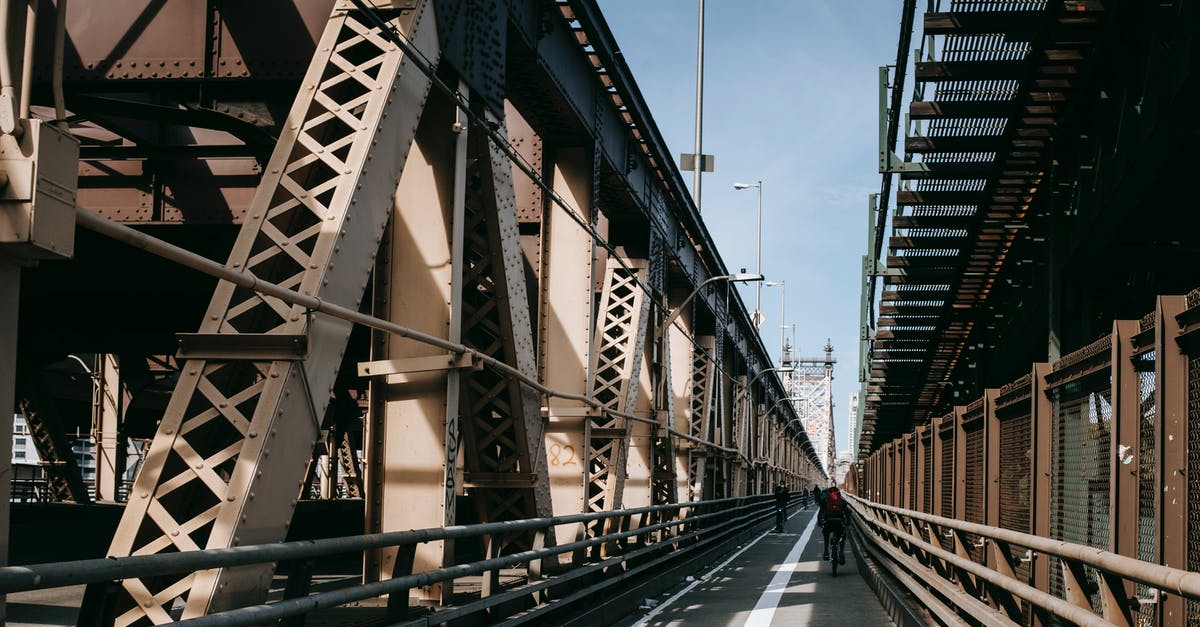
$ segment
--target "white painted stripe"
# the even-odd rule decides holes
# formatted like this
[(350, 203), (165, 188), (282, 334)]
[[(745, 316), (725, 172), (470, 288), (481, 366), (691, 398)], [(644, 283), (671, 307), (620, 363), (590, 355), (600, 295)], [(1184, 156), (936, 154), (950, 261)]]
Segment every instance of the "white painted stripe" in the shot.
[[(630, 627), (644, 627), (650, 620), (663, 611), (671, 604), (722, 569), (748, 549), (768, 535), (775, 532), (769, 531), (762, 534), (733, 554), (723, 562), (699, 578), (694, 580), (690, 584), (655, 607), (642, 618)], [(799, 514), (798, 511), (789, 516), (789, 520)], [(810, 522), (809, 531), (811, 531), (812, 524)]]
[(797, 566), (800, 556), (810, 539), (816, 524), (816, 516), (813, 516), (805, 529), (775, 574), (772, 580), (762, 594), (744, 625), (748, 627), (769, 627), (789, 581)]

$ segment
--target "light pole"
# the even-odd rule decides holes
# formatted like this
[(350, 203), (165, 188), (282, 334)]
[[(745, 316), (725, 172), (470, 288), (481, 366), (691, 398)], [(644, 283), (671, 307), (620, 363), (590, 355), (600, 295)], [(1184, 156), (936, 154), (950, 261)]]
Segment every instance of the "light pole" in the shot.
[(700, 283), (669, 315), (659, 328), (662, 330), (668, 329), (671, 324), (676, 320), (681, 313), (686, 305), (707, 285), (720, 280), (732, 282), (762, 282), (765, 278), (760, 274), (752, 274), (738, 273), (739, 274), (713, 276)]
[(704, 0), (699, 0), (698, 21), (697, 68), (696, 93), (696, 114), (694, 134), (694, 142), (695, 148), (693, 160), (694, 171), (693, 188), (694, 200), (699, 212), (701, 208), (701, 180), (703, 168), (702, 135), (704, 47)]
[(780, 343), (780, 363), (782, 366), (786, 344), (785, 330), (787, 326), (785, 322), (786, 281), (768, 281), (763, 284), (768, 287), (772, 287), (777, 286), (781, 287), (781, 296), (780, 333), (781, 338)]
[[(761, 274), (761, 249), (762, 215), (762, 181), (760, 180), (753, 184), (743, 183), (734, 183), (734, 190), (743, 190), (751, 188), (757, 188), (757, 212), (756, 263), (756, 273)], [(756, 328), (760, 327), (762, 323), (761, 304), (761, 284), (756, 287), (756, 293), (755, 308), (753, 317)]]
[[(777, 407), (781, 404), (786, 401), (794, 402), (798, 402), (805, 399), (801, 397), (785, 397), (777, 400), (764, 414), (769, 414)], [(798, 419), (790, 419), (787, 424), (798, 421)]]

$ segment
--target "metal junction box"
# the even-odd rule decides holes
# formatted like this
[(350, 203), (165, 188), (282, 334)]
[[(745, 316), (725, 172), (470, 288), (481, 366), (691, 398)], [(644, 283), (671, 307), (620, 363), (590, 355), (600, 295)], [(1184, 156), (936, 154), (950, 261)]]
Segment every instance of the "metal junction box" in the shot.
[(41, 120), (19, 120), (18, 125), (24, 131), (19, 135), (0, 135), (0, 218), (0, 255), (15, 257), (20, 260), (63, 259), (73, 256), (79, 146), (78, 141), (67, 132)]

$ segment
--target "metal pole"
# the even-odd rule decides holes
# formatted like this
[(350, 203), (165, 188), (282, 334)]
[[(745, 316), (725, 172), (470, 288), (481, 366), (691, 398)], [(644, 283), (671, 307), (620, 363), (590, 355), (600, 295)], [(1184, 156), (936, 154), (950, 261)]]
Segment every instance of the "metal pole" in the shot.
[(701, 178), (703, 169), (702, 136), (703, 84), (704, 19), (704, 0), (699, 0), (698, 23), (697, 68), (696, 93), (696, 112), (694, 145), (693, 196), (698, 212), (701, 211)]
[(780, 329), (781, 340), (780, 365), (783, 366), (783, 360), (786, 348), (786, 329), (787, 325), (784, 323), (785, 319), (786, 289), (786, 281), (780, 281), (781, 293), (781, 306)]
[[(16, 263), (0, 260), (0, 336), (4, 341), (0, 348), (0, 410), (0, 465), (0, 567), (8, 564), (8, 543), (10, 527), (10, 502), (12, 479), (11, 460), (13, 413), (15, 389), (21, 269)], [(0, 623), (6, 615), (5, 596), (0, 593)]]
[[(758, 194), (757, 197), (757, 227), (756, 250), (756, 274), (761, 275), (761, 254), (762, 210), (762, 181), (758, 180), (756, 185)], [(761, 282), (756, 287), (755, 315), (754, 316), (756, 327), (761, 325)]]

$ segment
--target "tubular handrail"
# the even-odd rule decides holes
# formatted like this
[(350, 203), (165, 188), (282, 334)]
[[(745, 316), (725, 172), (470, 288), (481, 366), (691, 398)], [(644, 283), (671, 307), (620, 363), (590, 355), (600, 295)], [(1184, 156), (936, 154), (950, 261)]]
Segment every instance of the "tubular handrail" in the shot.
[[(641, 508), (508, 521), (332, 538), (200, 550), (196, 551), (82, 560), (0, 568), (0, 593), (5, 593), (152, 576), (270, 562), (305, 559), (441, 540), (466, 538), (550, 528), (559, 525), (715, 506), (718, 512), (692, 515), (622, 533), (638, 534), (666, 526), (697, 522), (718, 514), (729, 513), (719, 506), (753, 507), (774, 500), (770, 494), (651, 506)], [(517, 561), (526, 561), (581, 548), (570, 544), (543, 549), (542, 555)], [(609, 541), (624, 538), (620, 533), (602, 537)]]
[[(471, 563), (451, 566), (421, 573), (392, 578), (363, 585), (234, 609), (179, 623), (193, 627), (245, 627), (305, 614), (316, 609), (340, 605), (404, 591), (411, 588), (477, 574), (562, 553), (567, 553), (671, 527), (716, 517), (725, 517), (732, 513), (750, 508), (758, 503), (749, 503), (730, 509), (714, 511), (685, 519), (675, 519), (623, 532), (616, 532), (546, 549), (530, 550)], [(697, 530), (664, 543), (664, 545), (694, 537), (714, 529)], [(687, 505), (714, 504), (721, 501), (694, 502)], [(616, 512), (603, 512), (608, 517), (616, 516)], [(727, 521), (716, 528), (735, 524)]]
[(859, 497), (847, 495), (848, 499), (863, 506), (903, 516), (948, 528), (1027, 548), (1037, 552), (1072, 561), (1146, 585), (1194, 599), (1200, 599), (1200, 574), (1135, 559), (1092, 547), (981, 524), (952, 519), (868, 501)]
[[(984, 580), (1000, 589), (1012, 594), (1075, 624), (1099, 627), (1115, 627), (1114, 623), (1106, 620), (1090, 611), (996, 571), (972, 560), (955, 554), (884, 522), (859, 515), (874, 527), (886, 528), (886, 532), (893, 535), (918, 548), (922, 551)], [(863, 506), (861, 499), (854, 499), (856, 505)]]

